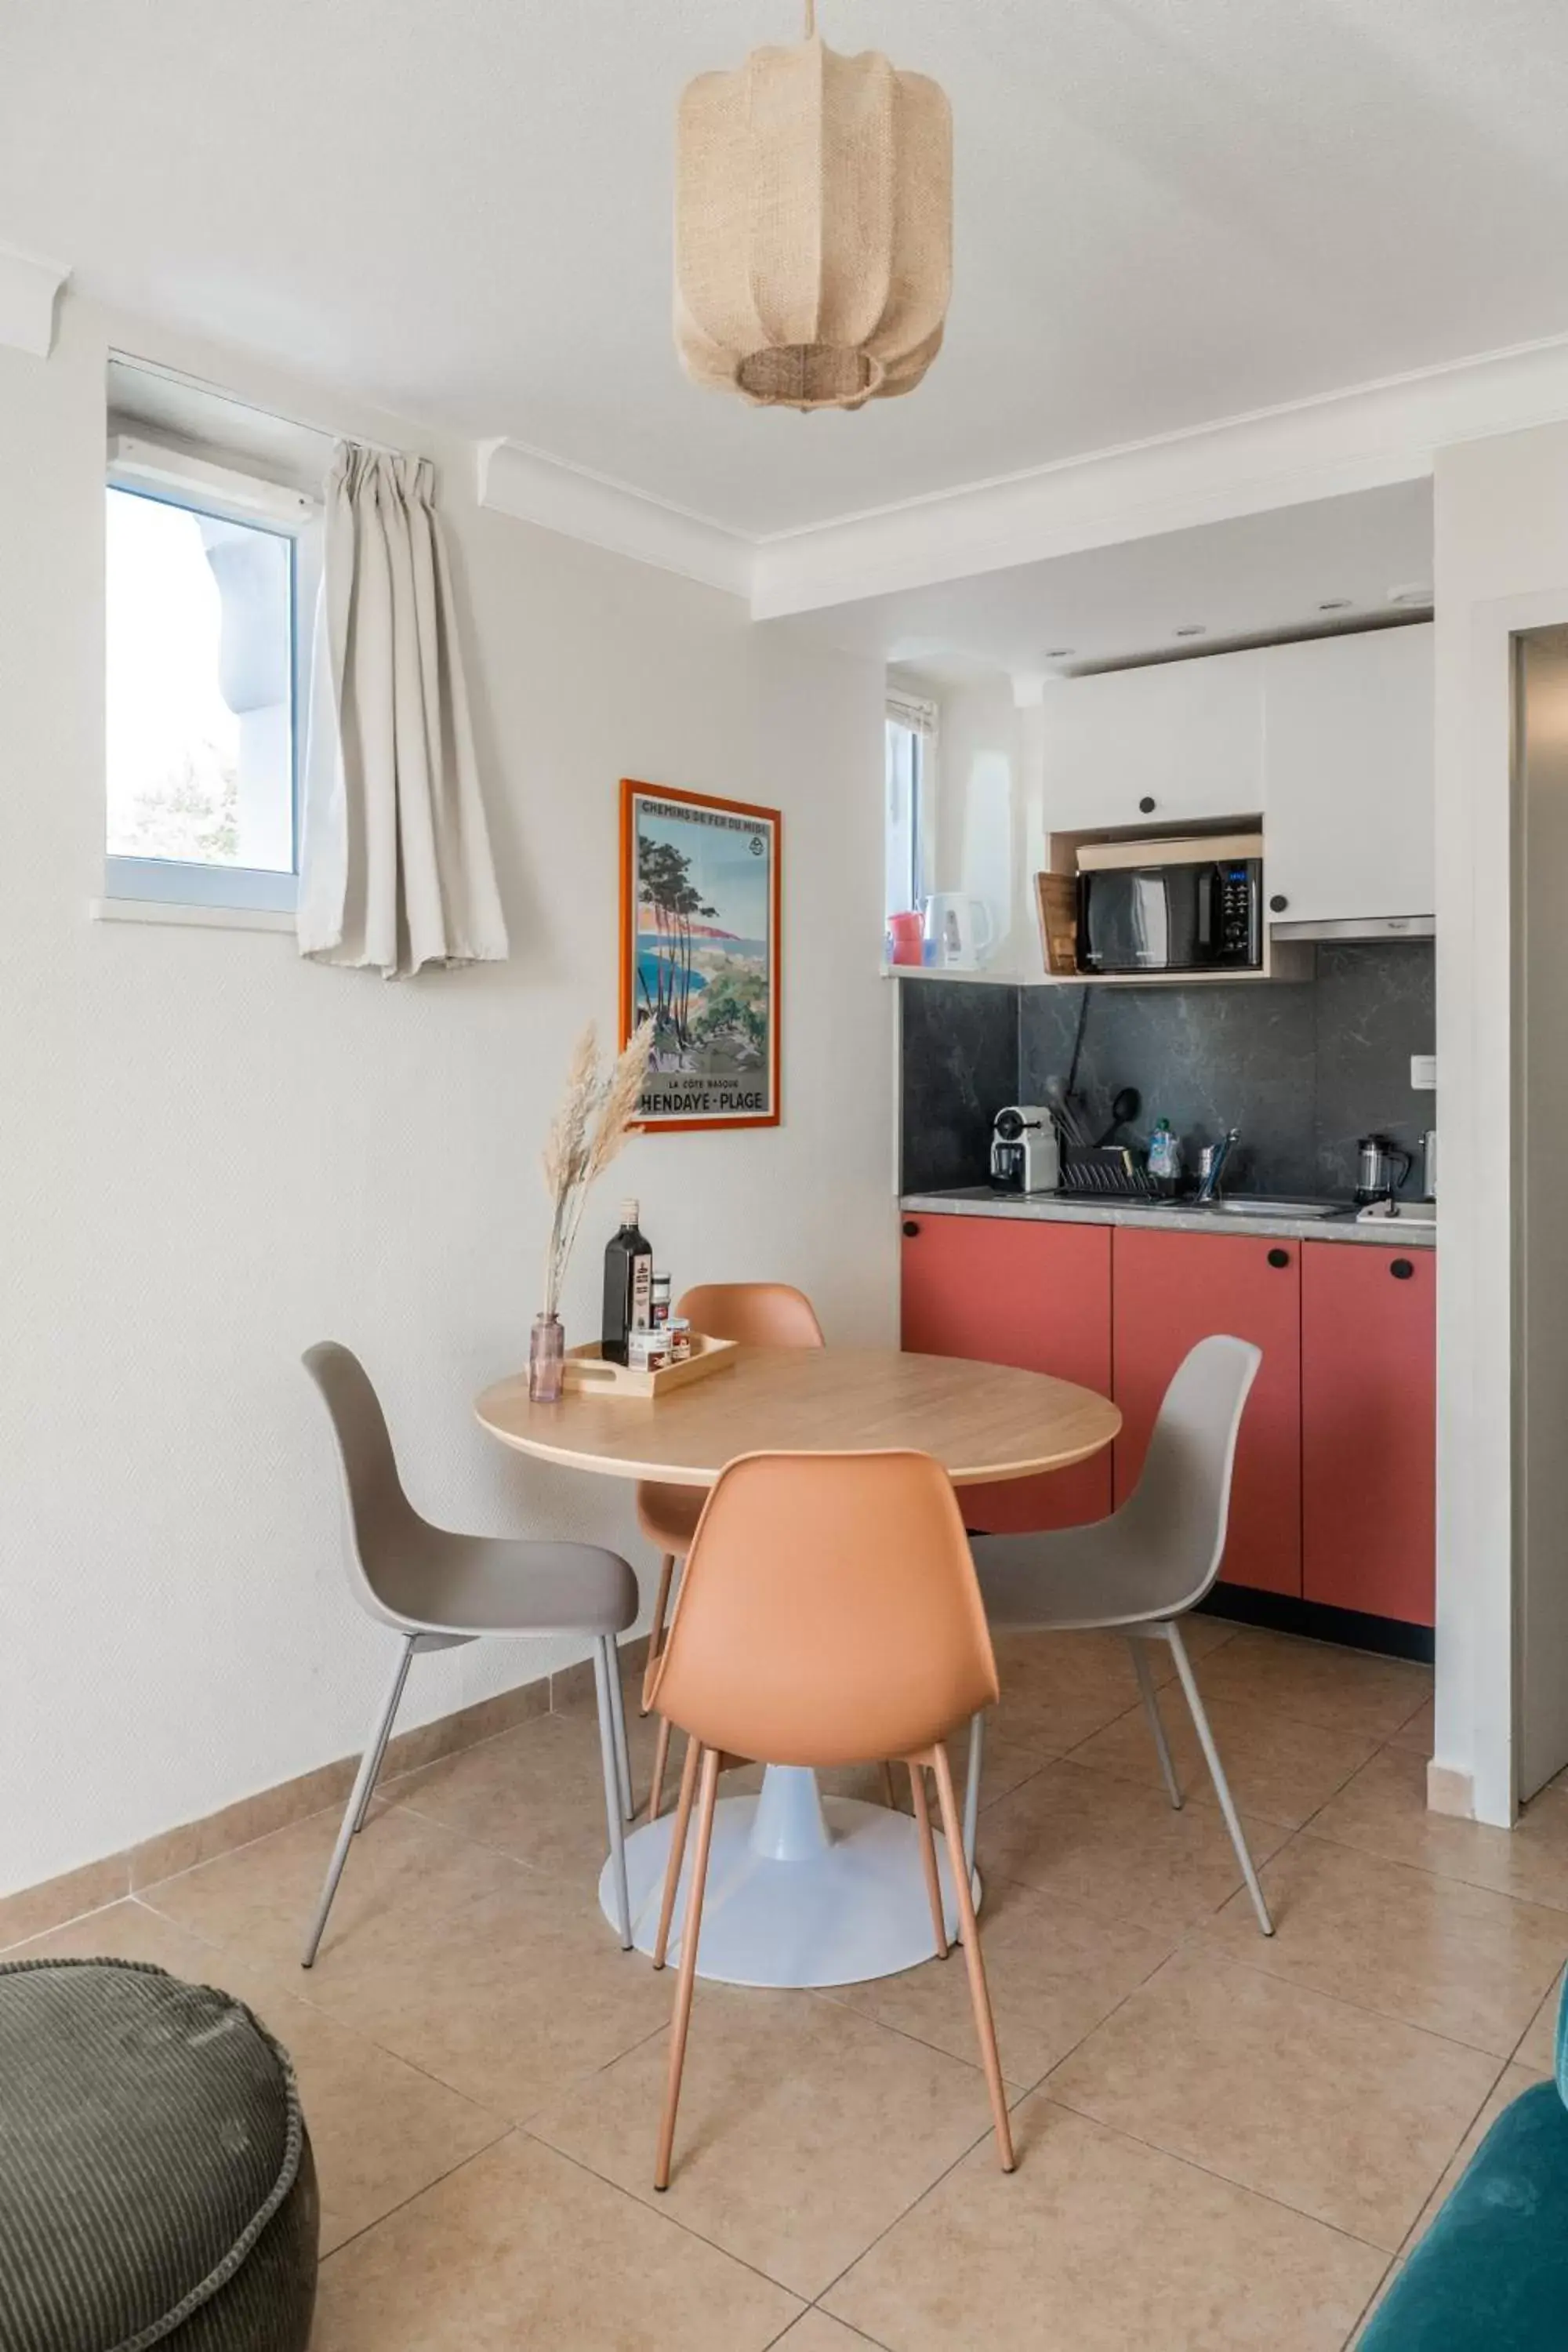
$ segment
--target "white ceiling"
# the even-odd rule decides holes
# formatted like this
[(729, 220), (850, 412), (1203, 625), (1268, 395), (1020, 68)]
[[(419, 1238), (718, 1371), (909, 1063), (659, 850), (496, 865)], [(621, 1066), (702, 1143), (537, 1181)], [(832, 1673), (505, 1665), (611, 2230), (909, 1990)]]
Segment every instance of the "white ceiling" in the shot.
[(821, 0), (823, 32), (839, 48), (876, 46), (944, 81), (955, 110), (957, 240), (948, 346), (916, 394), (843, 417), (754, 412), (685, 383), (668, 336), (670, 121), (682, 81), (763, 41), (795, 37), (796, 0), (276, 0), (246, 10), (203, 0), (0, 0), (0, 239), (70, 263), (81, 289), (478, 436), (503, 435), (752, 535), (783, 531), (1229, 415), (1568, 331), (1568, 5), (1541, 0)]
[[(980, 668), (1017, 676), (1068, 675), (1115, 662), (1214, 650), (1227, 644), (1375, 624), (1429, 605), (1432, 573), (1432, 487), (1426, 478), (1154, 535), (937, 584), (865, 598), (785, 625), (809, 627), (842, 647), (911, 667), (937, 683), (956, 683)], [(1396, 601), (1396, 589), (1426, 593)], [(1178, 634), (1195, 625), (1199, 638)]]

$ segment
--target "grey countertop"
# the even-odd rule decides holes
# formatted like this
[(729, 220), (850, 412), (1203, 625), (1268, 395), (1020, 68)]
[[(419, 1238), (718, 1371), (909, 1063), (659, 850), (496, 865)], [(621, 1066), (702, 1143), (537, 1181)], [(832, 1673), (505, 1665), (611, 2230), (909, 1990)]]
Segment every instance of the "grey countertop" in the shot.
[(986, 1185), (901, 1195), (900, 1208), (906, 1213), (973, 1215), (1012, 1220), (1144, 1226), (1163, 1230), (1226, 1234), (1412, 1248), (1434, 1248), (1437, 1234), (1432, 1204), (1410, 1204), (1413, 1213), (1362, 1218), (1349, 1214), (1329, 1217), (1281, 1213), (1239, 1213), (1223, 1208), (1104, 1199), (1064, 1201), (1051, 1194), (1019, 1195), (994, 1192)]

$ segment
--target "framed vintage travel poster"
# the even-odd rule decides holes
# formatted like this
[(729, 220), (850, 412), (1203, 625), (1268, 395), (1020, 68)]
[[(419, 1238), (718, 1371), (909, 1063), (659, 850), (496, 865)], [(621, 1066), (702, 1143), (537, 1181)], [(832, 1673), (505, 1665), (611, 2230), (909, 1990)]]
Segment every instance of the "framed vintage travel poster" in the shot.
[(620, 975), (622, 1042), (640, 1021), (652, 1017), (656, 1028), (638, 1120), (648, 1130), (738, 1128), (777, 1124), (780, 1118), (780, 819), (778, 811), (623, 779)]

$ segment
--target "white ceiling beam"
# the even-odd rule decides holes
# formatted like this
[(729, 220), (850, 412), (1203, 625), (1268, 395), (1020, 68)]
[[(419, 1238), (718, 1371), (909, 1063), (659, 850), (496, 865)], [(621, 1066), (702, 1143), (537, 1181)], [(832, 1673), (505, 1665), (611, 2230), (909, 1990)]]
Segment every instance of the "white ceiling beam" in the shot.
[(751, 596), (754, 542), (704, 518), (505, 438), (478, 444), (478, 493), (480, 505), (747, 599)]
[(1427, 476), (1438, 447), (1568, 418), (1568, 337), (1246, 415), (766, 540), (757, 549), (752, 593), (753, 618), (778, 617)]
[(47, 358), (53, 346), (56, 300), (69, 274), (68, 267), (0, 244), (0, 342), (36, 357)]

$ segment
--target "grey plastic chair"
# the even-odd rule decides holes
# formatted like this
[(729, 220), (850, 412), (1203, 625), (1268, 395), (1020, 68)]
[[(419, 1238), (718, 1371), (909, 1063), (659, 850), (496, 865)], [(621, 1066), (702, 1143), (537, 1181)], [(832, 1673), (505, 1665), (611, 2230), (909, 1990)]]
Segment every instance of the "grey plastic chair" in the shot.
[(413, 1658), (490, 1635), (585, 1634), (593, 1640), (609, 1844), (616, 1873), (618, 1922), (623, 1948), (632, 1948), (623, 1828), (633, 1808), (616, 1636), (635, 1622), (638, 1601), (637, 1580), (627, 1561), (605, 1549), (580, 1543), (496, 1539), (447, 1532), (418, 1517), (403, 1490), (382, 1407), (363, 1367), (348, 1349), (328, 1341), (307, 1349), (302, 1360), (326, 1404), (337, 1441), (347, 1518), (346, 1564), (352, 1592), (365, 1612), (403, 1637), (389, 1690), (373, 1726), (302, 1954), (301, 1966), (312, 1966), (354, 1833), (363, 1827)]
[(1101, 1522), (1049, 1533), (976, 1538), (972, 1547), (989, 1620), (994, 1632), (1121, 1631), (1126, 1636), (1173, 1807), (1183, 1805), (1143, 1642), (1158, 1639), (1168, 1643), (1260, 1929), (1271, 1936), (1273, 1927), (1177, 1622), (1207, 1594), (1217, 1575), (1225, 1546), (1234, 1459), (1242, 1412), (1262, 1358), (1259, 1349), (1235, 1337), (1215, 1335), (1198, 1342), (1180, 1365), (1163, 1401), (1138, 1485), (1123, 1507)]

